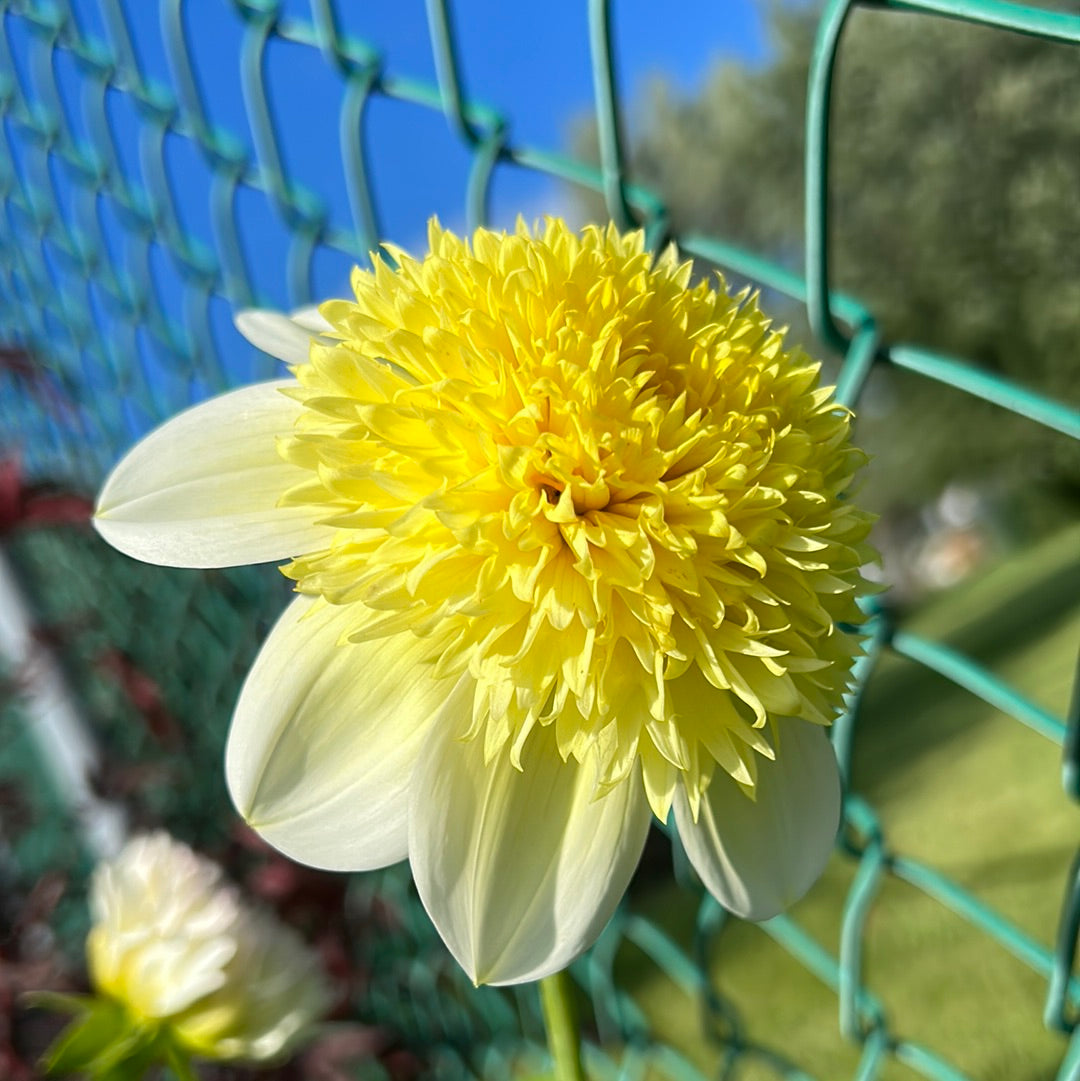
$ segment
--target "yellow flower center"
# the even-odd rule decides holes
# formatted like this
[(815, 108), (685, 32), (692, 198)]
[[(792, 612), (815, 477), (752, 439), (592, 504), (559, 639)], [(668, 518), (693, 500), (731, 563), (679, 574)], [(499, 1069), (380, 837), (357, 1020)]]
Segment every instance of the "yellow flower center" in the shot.
[(312, 344), (309, 362), (294, 369), (304, 411), (281, 453), (312, 472), (284, 501), (313, 505), (339, 531), (329, 549), (296, 560), (285, 570), (301, 591), (356, 608), (356, 639), (410, 632), (430, 640), (434, 674), (452, 677), (468, 670), (478, 683), (469, 737), (482, 738), (489, 758), (507, 752), (516, 765), (533, 726), (553, 724), (560, 754), (597, 765), (601, 790), (621, 781), (639, 760), (653, 809), (665, 816), (677, 783), (685, 784), (694, 806), (717, 764), (750, 789), (756, 753), (775, 753), (768, 718), (785, 714), (827, 724), (838, 708), (856, 645), (834, 625), (858, 617), (854, 602), (869, 518), (838, 498), (863, 458), (847, 444), (849, 417), (817, 383), (817, 368), (801, 352), (786, 353), (753, 299), (690, 283), (691, 269), (670, 250), (654, 261), (640, 235), (588, 227), (580, 236), (552, 219), (535, 236), (521, 223), (513, 236), (479, 230), (469, 243), (431, 225), (429, 254), (420, 262), (394, 248), (398, 267), (354, 273), (355, 302), (333, 301), (321, 307), (336, 340)]

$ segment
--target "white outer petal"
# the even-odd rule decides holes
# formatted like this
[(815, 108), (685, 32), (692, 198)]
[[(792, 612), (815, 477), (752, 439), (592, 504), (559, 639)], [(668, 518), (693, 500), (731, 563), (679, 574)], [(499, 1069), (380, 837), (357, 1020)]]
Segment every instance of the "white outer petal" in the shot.
[(327, 547), (335, 530), (315, 523), (318, 511), (309, 507), (276, 507), (277, 502), (289, 487), (311, 478), (310, 472), (283, 460), (276, 449), (275, 438), (290, 433), (301, 406), (280, 392), (282, 388), (296, 385), (293, 379), (252, 385), (214, 398), (178, 414), (137, 443), (110, 473), (99, 496), (93, 524), (105, 540), (122, 552), (149, 563), (179, 567), (221, 567), (280, 560)]
[(317, 308), (308, 307), (296, 311), (291, 316), (271, 310), (247, 309), (235, 312), (234, 323), (244, 337), (263, 352), (280, 359), (291, 365), (303, 364), (308, 361), (311, 341), (314, 337), (330, 329), (330, 325), (318, 313)]
[(320, 305), (316, 304), (293, 310), (288, 317), (293, 323), (308, 331), (314, 336), (331, 333), (333, 329), (331, 325), (320, 313)]
[(466, 677), (434, 723), (414, 775), (409, 810), (409, 856), (421, 900), (451, 952), (476, 983), (506, 984), (533, 981), (563, 968), (593, 943), (615, 910), (639, 861), (651, 818), (637, 770), (601, 799), (593, 800), (592, 770), (559, 758), (550, 728), (534, 730), (526, 744), (520, 772), (511, 767), (505, 752), (487, 766), (483, 761), (483, 738), (463, 742), (455, 737), (470, 712), (474, 683)]
[(364, 643), (339, 643), (343, 634), (358, 627), (357, 606), (319, 605), (303, 596), (292, 603), (269, 634), (245, 682), (233, 718), (226, 753), (226, 774), (231, 796), (241, 814), (270, 843), (301, 863), (333, 870), (365, 870), (396, 863), (407, 856), (407, 788), (426, 728), (446, 696), (449, 685), (430, 678), (422, 655), (431, 647), (408, 632)]
[(710, 892), (730, 911), (747, 919), (760, 920), (771, 918), (801, 898), (821, 874), (832, 850), (839, 824), (841, 796), (838, 766), (825, 728), (799, 720), (781, 719), (775, 762), (759, 757), (756, 801), (750, 799), (728, 775), (718, 768), (702, 801), (698, 821), (694, 823), (684, 788), (678, 786), (674, 807), (677, 827), (688, 857)]

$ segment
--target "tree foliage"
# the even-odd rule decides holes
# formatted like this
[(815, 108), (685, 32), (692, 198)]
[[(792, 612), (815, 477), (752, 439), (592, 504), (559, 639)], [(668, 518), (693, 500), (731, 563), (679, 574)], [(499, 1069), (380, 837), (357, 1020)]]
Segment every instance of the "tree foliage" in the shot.
[[(1080, 402), (1080, 147), (1080, 49), (924, 14), (855, 8), (843, 33), (834, 85), (831, 136), (832, 286), (861, 299), (872, 310), (887, 341), (913, 343), (956, 356), (1074, 405)], [(629, 121), (630, 175), (665, 198), (675, 231), (704, 231), (801, 268), (806, 85), (818, 14), (814, 7), (773, 4), (768, 17), (775, 49), (763, 66), (729, 58), (716, 63), (697, 96), (682, 97), (661, 79), (653, 81)], [(861, 440), (878, 454), (873, 479), (878, 507), (926, 499), (951, 479), (1038, 478), (1080, 493), (1080, 451), (1068, 438), (956, 392), (894, 370), (875, 375), (861, 411)], [(578, 152), (595, 153), (595, 133), (584, 127), (576, 138)], [(786, 313), (799, 334), (798, 312)], [(605, 215), (597, 203), (588, 212)]]

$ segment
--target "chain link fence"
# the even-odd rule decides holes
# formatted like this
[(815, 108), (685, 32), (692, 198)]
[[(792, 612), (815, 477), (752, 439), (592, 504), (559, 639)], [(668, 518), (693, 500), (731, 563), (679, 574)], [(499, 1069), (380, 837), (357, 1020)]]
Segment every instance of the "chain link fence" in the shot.
[[(181, 572), (138, 565), (101, 546), (86, 526), (86, 496), (133, 438), (188, 404), (228, 386), (272, 375), (271, 360), (243, 345), (231, 326), (231, 311), (254, 304), (299, 305), (315, 298), (327, 269), (365, 261), (382, 234), (372, 167), (381, 149), (369, 136), (369, 108), (380, 100), (443, 119), (465, 155), (464, 218), (469, 228), (486, 222), (493, 184), (505, 171), (532, 171), (600, 194), (620, 227), (642, 226), (654, 247), (674, 239), (682, 251), (802, 303), (821, 344), (842, 354), (838, 397), (854, 405), (875, 365), (897, 365), (1080, 439), (1078, 410), (957, 359), (881, 338), (872, 309), (829, 286), (830, 97), (845, 21), (856, 6), (896, 9), (912, 20), (941, 16), (1080, 46), (1080, 16), (990, 0), (830, 1), (822, 13), (809, 84), (806, 173), (806, 267), (803, 276), (714, 235), (672, 235), (662, 198), (627, 175), (611, 23), (619, 4), (592, 0), (588, 7), (600, 166), (514, 140), (510, 115), (467, 94), (450, 0), (427, 0), (427, 23), (437, 79), (415, 79), (363, 34), (363, 12), (332, 1), (222, 0), (218, 5), (146, 0), (137, 19), (120, 0), (0, 0), (0, 448), (8, 463), (0, 484), (0, 519), (8, 555), (34, 607), (40, 645), (58, 654), (102, 755), (94, 781), (99, 796), (125, 804), (134, 825), (167, 824), (186, 839), (219, 853), (228, 812), (220, 764), (225, 728), (243, 674), (285, 597), (285, 583), (273, 571)], [(839, 849), (845, 865), (828, 884), (831, 922), (785, 914), (754, 930), (738, 926), (701, 889), (675, 851), (681, 923), (650, 896), (647, 878), (667, 843), (657, 834), (632, 893), (595, 948), (572, 968), (588, 1005), (589, 1063), (598, 1078), (810, 1078), (798, 1039), (747, 1012), (724, 981), (727, 957), (753, 948), (779, 984), (808, 978), (849, 1052), (843, 1068), (853, 1081), (916, 1076), (947, 1081), (968, 1077), (946, 1041), (932, 1047), (912, 1033), (890, 987), (876, 985), (867, 958), (876, 924), (896, 911), (888, 892), (902, 882), (912, 905), (940, 906), (1027, 972), (1030, 1020), (1056, 1032), (1057, 1081), (1080, 1079), (1080, 1037), (1073, 1038), (1080, 992), (1073, 965), (1080, 915), (1080, 861), (1061, 869), (1060, 926), (1034, 928), (893, 839), (865, 788), (855, 742), (872, 717), (877, 672), (901, 658), (948, 681), (950, 700), (979, 700), (1062, 751), (1062, 784), (1070, 799), (1080, 798), (1080, 693), (1064, 716), (970, 651), (868, 603), (869, 646), (847, 714), (833, 732), (848, 791)], [(401, 868), (350, 881), (343, 902), (356, 927), (383, 928), (353, 943), (366, 976), (352, 1003), (357, 1016), (393, 1031), (431, 1077), (512, 1076), (540, 1061), (538, 1016), (530, 991), (473, 990), (442, 951)], [(20, 672), (8, 670), (0, 718), (0, 879), (11, 896), (59, 870), (70, 879), (52, 923), (69, 952), (77, 954), (85, 921), (80, 890), (90, 858), (71, 829), (20, 701)], [(316, 148), (290, 145), (273, 103), (290, 64), (317, 71), (334, 93), (337, 138), (302, 177), (289, 165)], [(227, 32), (235, 40), (242, 113), (202, 90), (199, 52), (210, 36)], [(273, 293), (245, 230), (275, 232), (286, 296)], [(650, 986), (678, 999), (691, 1050), (650, 1005)], [(1076, 532), (1056, 554), (1063, 588), (1076, 587)], [(317, 185), (320, 169), (345, 193), (336, 201)], [(913, 932), (910, 966), (929, 964)]]

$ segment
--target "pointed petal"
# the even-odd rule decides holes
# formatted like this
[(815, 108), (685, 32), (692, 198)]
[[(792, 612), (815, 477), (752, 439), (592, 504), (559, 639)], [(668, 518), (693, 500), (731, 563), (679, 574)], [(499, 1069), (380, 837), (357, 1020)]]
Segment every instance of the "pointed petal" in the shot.
[(552, 727), (536, 729), (525, 744), (521, 772), (512, 767), (505, 752), (485, 766), (483, 739), (458, 740), (470, 713), (475, 684), (463, 679), (432, 727), (417, 767), (410, 799), (409, 859), (422, 901), (452, 954), (476, 983), (510, 984), (535, 980), (563, 968), (592, 944), (612, 915), (638, 863), (651, 818), (637, 771), (596, 801), (591, 769), (559, 758)]
[(334, 606), (300, 596), (276, 623), (247, 677), (234, 714), (226, 752), (226, 774), (231, 796), (240, 813), (268, 842), (299, 862), (333, 870), (370, 870), (402, 860), (406, 854), (407, 789), (425, 730), (447, 694), (447, 683), (430, 678), (429, 645), (410, 632), (360, 643), (341, 643), (344, 635), (358, 626), (358, 605)]
[(839, 823), (841, 795), (837, 763), (825, 729), (801, 720), (780, 720), (775, 762), (761, 757), (757, 764), (757, 800), (752, 800), (725, 772), (717, 770), (702, 801), (698, 821), (694, 823), (685, 791), (679, 786), (674, 806), (679, 834), (690, 860), (708, 889), (730, 911), (747, 919), (767, 920), (802, 897), (822, 872), (832, 849)]
[(234, 317), (235, 326), (245, 338), (259, 349), (292, 365), (302, 364), (308, 362), (311, 339), (331, 327), (318, 313), (317, 308), (302, 308), (290, 315), (270, 310), (248, 309), (238, 311)]
[(332, 528), (315, 524), (316, 511), (309, 506), (279, 507), (275, 505), (289, 487), (311, 478), (310, 472), (282, 460), (275, 446), (276, 437), (291, 432), (300, 405), (279, 391), (296, 383), (288, 380), (249, 386), (209, 400), (177, 415), (136, 444), (111, 472), (99, 496), (94, 522), (99, 533), (114, 547), (144, 562), (181, 567), (222, 567), (284, 559), (327, 547), (335, 532)]
[(294, 323), (307, 331), (314, 336), (332, 333), (332, 326), (320, 311), (320, 305), (309, 305), (295, 310), (290, 313), (288, 318)]

